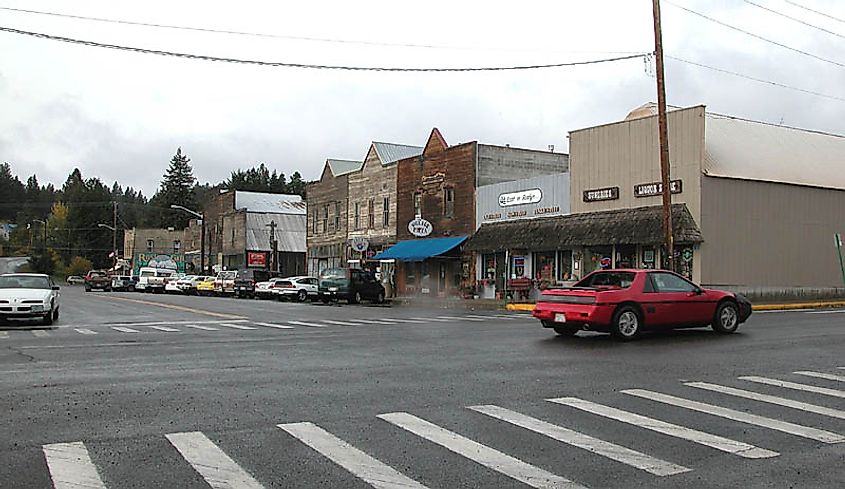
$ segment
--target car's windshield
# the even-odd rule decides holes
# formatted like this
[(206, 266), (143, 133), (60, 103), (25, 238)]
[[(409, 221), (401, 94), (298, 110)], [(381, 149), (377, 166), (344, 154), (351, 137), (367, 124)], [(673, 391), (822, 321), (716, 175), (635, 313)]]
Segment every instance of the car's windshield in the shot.
[(608, 271), (604, 272), (597, 272), (589, 275), (574, 285), (576, 287), (603, 287), (626, 288), (630, 287), (633, 282), (635, 276), (635, 272), (627, 272)]
[(155, 275), (155, 272), (151, 271), (141, 271), (140, 276), (143, 277), (150, 277)]
[(50, 289), (51, 287), (48, 277), (37, 276), (15, 275), (11, 275), (9, 276), (0, 276), (0, 289), (28, 288), (31, 289)]
[(347, 269), (341, 268), (329, 268), (321, 273), (320, 278), (325, 279), (343, 279), (347, 278)]

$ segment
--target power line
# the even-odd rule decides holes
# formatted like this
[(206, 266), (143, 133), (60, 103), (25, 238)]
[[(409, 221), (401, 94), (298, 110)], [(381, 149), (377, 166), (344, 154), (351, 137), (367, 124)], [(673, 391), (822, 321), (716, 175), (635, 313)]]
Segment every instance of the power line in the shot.
[(750, 0), (742, 0), (746, 3), (759, 8), (801, 24), (838, 37), (845, 39), (845, 36), (836, 32), (832, 31), (791, 16), (778, 11), (759, 4), (754, 2)]
[[(432, 44), (398, 43), (392, 43), (373, 41), (338, 39), (252, 32), (165, 24), (150, 23), (120, 19), (75, 15), (63, 13), (5, 7), (0, 7), (2, 10), (90, 21), (167, 29), (242, 36), (302, 41), (345, 44), (351, 44), (368, 46), (418, 48), (450, 50), (485, 51), (512, 52), (530, 52), (535, 53), (539, 50), (532, 48), (515, 48), (472, 46), (440, 45)], [(628, 51), (593, 51), (589, 53), (620, 54), (639, 54), (638, 52)], [(543, 52), (577, 54), (578, 52), (553, 50)]]
[(845, 67), (845, 64), (804, 51), (781, 43), (753, 33), (723, 22), (696, 11), (671, 2), (667, 0), (663, 0), (665, 3), (707, 20), (766, 42), (801, 54), (822, 61), (842, 67)]
[(688, 60), (670, 55), (666, 55), (666, 57), (676, 61), (715, 71), (750, 80), (760, 83), (766, 84), (796, 91), (833, 100), (845, 102), (845, 97), (841, 97), (822, 93), (796, 87), (768, 80), (763, 79), (724, 69)]
[(831, 15), (799, 4), (793, 1), (789, 0), (784, 0), (785, 2), (797, 7), (811, 12), (831, 19), (840, 22), (845, 23), (845, 20), (835, 17)]
[(1, 31), (44, 39), (88, 46), (141, 53), (208, 61), (275, 67), (356, 71), (397, 72), (480, 72), (528, 70), (588, 65), (644, 58), (646, 53), (593, 60), (559, 63), (512, 66), (490, 67), (431, 68), (401, 67), (392, 67), (325, 65), (302, 63), (276, 62), (212, 56), (151, 49), (111, 44), (107, 44), (22, 30), (0, 26)]

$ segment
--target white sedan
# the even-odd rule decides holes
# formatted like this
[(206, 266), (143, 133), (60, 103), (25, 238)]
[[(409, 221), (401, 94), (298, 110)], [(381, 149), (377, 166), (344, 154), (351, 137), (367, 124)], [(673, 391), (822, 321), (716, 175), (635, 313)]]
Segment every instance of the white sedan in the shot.
[(52, 325), (59, 316), (59, 289), (48, 275), (40, 274), (33, 274), (17, 273), (0, 275), (0, 321), (6, 322), (10, 320), (29, 319), (40, 319), (43, 325)]
[(318, 297), (318, 280), (316, 277), (302, 276), (290, 277), (276, 281), (272, 289), (276, 293), (279, 300), (292, 299), (296, 299), (301, 302), (305, 301), (309, 298), (314, 299)]

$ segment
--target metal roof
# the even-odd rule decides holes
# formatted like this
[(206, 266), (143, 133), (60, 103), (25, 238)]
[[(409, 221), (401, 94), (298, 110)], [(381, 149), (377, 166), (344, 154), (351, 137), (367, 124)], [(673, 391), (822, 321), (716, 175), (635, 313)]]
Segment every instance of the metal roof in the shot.
[(277, 249), (281, 252), (306, 252), (306, 233), (307, 219), (305, 215), (258, 213), (246, 213), (246, 246), (249, 251), (270, 251), (270, 222), (272, 221), (276, 223), (275, 235), (278, 245)]
[(421, 155), (423, 151), (423, 147), (381, 142), (374, 142), (372, 143), (382, 164), (385, 165), (407, 158)]
[(842, 189), (845, 189), (845, 137), (836, 135), (740, 119), (707, 112), (705, 124), (705, 155), (703, 169), (704, 175)]
[(360, 170), (363, 166), (363, 161), (359, 161), (335, 159), (327, 159), (325, 164), (328, 164), (333, 176), (336, 177), (340, 176)]
[(305, 203), (299, 195), (280, 194), (240, 191), (236, 191), (235, 198), (235, 209), (245, 209), (249, 212), (266, 213), (289, 214), (306, 215), (306, 209)]

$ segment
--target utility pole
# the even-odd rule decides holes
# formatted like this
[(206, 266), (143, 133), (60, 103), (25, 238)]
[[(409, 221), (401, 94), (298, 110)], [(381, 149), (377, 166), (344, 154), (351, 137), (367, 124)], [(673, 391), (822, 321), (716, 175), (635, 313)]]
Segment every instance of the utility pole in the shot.
[(114, 254), (114, 269), (116, 273), (116, 269), (118, 261), (117, 242), (117, 213), (118, 205), (117, 201), (113, 201), (113, 224), (112, 228), (113, 238), (113, 243), (112, 250)]
[(270, 229), (270, 243), (271, 255), (270, 259), (269, 268), (272, 271), (278, 271), (277, 254), (277, 242), (275, 238), (275, 230), (277, 225), (274, 220), (270, 220), (272, 221), (267, 225)]
[(670, 169), (666, 104), (662, 39), (662, 34), (660, 20), (660, 9), (659, 0), (653, 0), (656, 69), (658, 100), (658, 120), (662, 193), (664, 245), (667, 256), (665, 262), (667, 267), (671, 270), (675, 271), (673, 233), (671, 207)]

